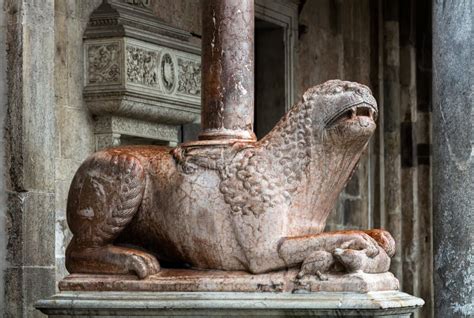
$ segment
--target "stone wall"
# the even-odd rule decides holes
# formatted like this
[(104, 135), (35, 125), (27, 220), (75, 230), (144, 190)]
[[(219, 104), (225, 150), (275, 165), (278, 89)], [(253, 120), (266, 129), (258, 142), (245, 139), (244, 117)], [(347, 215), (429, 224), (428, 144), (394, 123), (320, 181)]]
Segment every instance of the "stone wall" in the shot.
[(54, 9), (55, 33), (55, 66), (54, 70), (55, 88), (55, 109), (58, 132), (55, 139), (55, 157), (56, 165), (55, 180), (56, 200), (55, 204), (56, 216), (56, 246), (55, 250), (57, 281), (67, 274), (64, 263), (65, 249), (70, 238), (70, 234), (66, 220), (66, 203), (69, 186), (75, 172), (84, 159), (94, 151), (95, 147), (92, 117), (87, 109), (82, 96), (84, 80), (83, 42), (82, 38), (90, 15), (102, 0), (74, 1), (56, 0)]
[[(302, 5), (299, 20), (301, 27), (298, 44), (298, 62), (297, 73), (299, 97), (308, 87), (336, 78), (363, 83), (374, 89), (371, 80), (371, 59), (373, 54), (371, 44), (371, 19), (377, 18), (370, 15), (370, 0), (358, 1), (353, 0), (345, 1), (322, 0), (324, 1), (307, 1)], [(361, 159), (358, 169), (345, 190), (341, 195), (335, 210), (328, 219), (327, 229), (331, 230), (351, 228), (366, 228), (371, 226), (369, 198), (369, 184), (368, 173), (370, 166), (369, 148), (366, 153)]]
[(299, 92), (303, 92), (306, 87), (334, 78), (358, 81), (367, 85), (371, 88), (379, 104), (378, 128), (373, 137), (366, 156), (362, 158), (358, 169), (340, 197), (336, 209), (328, 221), (327, 230), (338, 229), (380, 227), (388, 229), (397, 241), (398, 251), (392, 262), (392, 270), (401, 281), (403, 290), (423, 298), (427, 303), (417, 315), (430, 318), (433, 314), (431, 183), (430, 153), (431, 91), (431, 17), (431, 1), (350, 1), (324, 0), (318, 1), (303, 1), (300, 14), (299, 65), (297, 72)]
[(4, 216), (6, 235), (5, 240), (7, 247), (4, 259), (0, 261), (4, 266), (3, 301), (3, 313), (5, 317), (29, 317), (40, 316), (31, 305), (39, 298), (54, 292), (55, 278), (54, 244), (55, 240), (54, 227), (55, 174), (54, 145), (56, 130), (54, 119), (54, 83), (53, 79), (54, 61), (54, 22), (53, 18), (54, 4), (52, 0), (36, 2), (20, 0), (8, 0), (2, 4), (4, 28), (2, 29), (6, 45), (2, 45), (2, 66), (6, 61), (6, 73), (1, 85), (6, 85), (0, 98), (2, 114), (5, 115), (2, 144), (4, 174), (0, 181), (5, 185), (2, 194), (6, 199)]
[[(6, 204), (5, 165), (5, 148), (3, 144), (5, 127), (4, 128), (7, 106), (7, 102), (6, 71), (7, 67), (6, 54), (6, 15), (4, 9), (4, 4), (5, 0), (0, 0), (0, 308), (5, 308), (4, 287), (4, 274), (7, 267), (6, 258), (7, 239), (6, 230)], [(2, 310), (0, 310), (0, 317), (2, 314)]]

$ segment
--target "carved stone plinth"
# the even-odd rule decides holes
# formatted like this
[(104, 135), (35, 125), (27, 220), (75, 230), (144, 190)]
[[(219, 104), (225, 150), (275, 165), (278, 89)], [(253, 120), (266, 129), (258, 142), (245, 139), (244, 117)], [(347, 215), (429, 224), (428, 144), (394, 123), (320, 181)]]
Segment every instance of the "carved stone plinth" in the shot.
[(159, 124), (151, 122), (129, 118), (113, 116), (102, 116), (95, 119), (95, 129), (96, 149), (101, 149), (112, 146), (131, 144), (139, 144), (143, 143), (150, 144), (176, 146), (179, 141), (181, 131), (180, 127), (175, 125)]
[(159, 293), (147, 292), (63, 292), (48, 299), (40, 301), (36, 304), (37, 308), (50, 317), (73, 317), (81, 315), (89, 317), (131, 317), (144, 317), (148, 316), (161, 317), (254, 317), (258, 316), (281, 317), (306, 317), (310, 316), (331, 317), (351, 316), (358, 317), (409, 317), (415, 310), (423, 305), (423, 300), (398, 291), (382, 291), (365, 293), (328, 293), (324, 292), (314, 293), (244, 293), (237, 292), (221, 293), (197, 292), (193, 293), (179, 292), (163, 292)]
[(399, 290), (399, 281), (389, 272), (378, 274), (359, 273), (334, 275), (327, 273), (327, 280), (321, 280), (313, 276), (307, 276), (301, 279), (296, 278), (298, 270), (296, 269), (253, 275), (243, 271), (194, 270), (184, 269), (162, 269), (159, 273), (142, 280), (138, 279), (136, 275), (98, 275), (76, 274), (69, 275), (59, 283), (59, 290), (64, 291), (106, 291), (161, 292), (300, 292), (309, 291), (314, 292), (318, 291), (325, 292), (352, 292), (365, 293), (371, 291)]

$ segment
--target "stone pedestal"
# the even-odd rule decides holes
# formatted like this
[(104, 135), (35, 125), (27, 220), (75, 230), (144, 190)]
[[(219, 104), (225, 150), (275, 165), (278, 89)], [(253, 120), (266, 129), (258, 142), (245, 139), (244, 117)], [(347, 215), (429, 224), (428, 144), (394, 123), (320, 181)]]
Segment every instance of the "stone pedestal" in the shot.
[(352, 316), (357, 317), (408, 317), (425, 302), (420, 299), (395, 290), (364, 293), (325, 292), (307, 293), (254, 293), (232, 292), (92, 292), (63, 292), (50, 298), (37, 303), (35, 307), (50, 317), (73, 317), (77, 316), (98, 317), (145, 317), (149, 316), (160, 317), (254, 317), (258, 316), (281, 317), (289, 316), (294, 317), (305, 317), (309, 316), (330, 317)]
[(138, 279), (135, 275), (98, 275), (76, 274), (69, 275), (59, 283), (59, 289), (64, 292), (77, 291), (89, 291), (112, 292), (117, 291), (140, 292), (286, 292), (290, 293), (303, 292), (345, 292), (366, 293), (370, 291), (391, 291), (399, 289), (399, 283), (392, 273), (372, 274), (361, 273), (345, 274), (327, 274), (324, 281), (312, 276), (306, 276), (300, 280), (296, 278), (298, 270), (294, 269), (255, 275), (240, 271), (199, 270), (181, 269), (162, 269), (159, 273), (142, 280)]
[(296, 278), (298, 271), (294, 269), (257, 275), (236, 271), (197, 270), (181, 269), (162, 269), (159, 273), (142, 280), (132, 275), (94, 275), (76, 274), (67, 276), (59, 285), (60, 293), (37, 303), (35, 307), (51, 317), (72, 317), (84, 315), (88, 317), (126, 317), (133, 316), (143, 317), (150, 316), (169, 317), (280, 316), (312, 316), (337, 317), (344, 316), (371, 317), (393, 315), (400, 317), (409, 317), (411, 313), (424, 304), (423, 300), (398, 291), (398, 281), (391, 273), (375, 274), (356, 273), (343, 275), (328, 274), (325, 281), (312, 277)]

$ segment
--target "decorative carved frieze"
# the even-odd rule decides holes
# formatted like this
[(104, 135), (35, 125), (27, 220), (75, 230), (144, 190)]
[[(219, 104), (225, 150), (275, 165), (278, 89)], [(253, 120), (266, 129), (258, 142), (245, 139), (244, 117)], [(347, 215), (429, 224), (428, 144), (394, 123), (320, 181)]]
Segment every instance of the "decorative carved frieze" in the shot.
[(121, 54), (121, 50), (118, 42), (111, 42), (109, 43), (100, 43), (86, 46), (88, 77), (87, 75), (88, 84), (102, 84), (119, 83), (121, 74), (120, 69), (120, 64), (119, 59)]
[(186, 60), (179, 58), (178, 61), (178, 92), (184, 94), (194, 95), (199, 96), (201, 91), (201, 66), (200, 62), (190, 60)]
[(128, 45), (126, 49), (126, 58), (127, 80), (129, 82), (136, 83), (152, 87), (158, 86), (157, 61), (159, 56), (159, 52), (152, 51)]
[[(85, 90), (86, 97), (91, 93), (105, 93), (104, 87), (107, 87), (107, 93), (122, 91), (125, 86), (125, 92), (130, 91), (139, 94), (169, 99), (174, 103), (183, 103), (195, 108), (200, 107), (201, 75), (201, 63), (199, 55), (180, 51), (173, 49), (132, 39), (125, 38), (118, 41), (114, 39), (109, 42), (103, 39), (91, 40), (86, 40), (86, 76), (87, 80)], [(113, 89), (109, 89), (112, 84), (122, 84)], [(124, 73), (124, 82), (121, 81), (121, 69)]]
[(145, 8), (149, 8), (150, 6), (150, 0), (125, 0), (125, 3), (140, 7)]

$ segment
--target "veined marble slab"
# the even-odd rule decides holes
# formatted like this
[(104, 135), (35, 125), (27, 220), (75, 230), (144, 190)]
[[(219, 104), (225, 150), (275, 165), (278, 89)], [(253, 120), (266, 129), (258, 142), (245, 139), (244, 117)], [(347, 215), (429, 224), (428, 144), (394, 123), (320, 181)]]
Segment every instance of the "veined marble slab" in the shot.
[(377, 274), (356, 273), (350, 274), (327, 274), (327, 280), (320, 280), (313, 276), (307, 276), (301, 279), (296, 278), (298, 270), (294, 269), (255, 275), (240, 271), (197, 270), (183, 269), (162, 269), (159, 273), (142, 280), (138, 279), (135, 275), (98, 275), (76, 274), (69, 275), (59, 283), (59, 290), (64, 291), (120, 291), (163, 292), (297, 292), (301, 291), (352, 292), (365, 293), (371, 291), (399, 290), (399, 283), (391, 272)]
[(146, 317), (150, 316), (161, 317), (253, 317), (257, 316), (284, 317), (288, 316), (295, 317), (311, 316), (336, 317), (346, 316), (367, 317), (388, 316), (407, 317), (418, 308), (424, 304), (423, 300), (398, 291), (383, 291), (363, 293), (335, 292), (291, 293), (274, 293), (214, 292), (76, 292), (68, 291), (38, 302), (35, 307), (50, 317), (74, 317), (82, 315), (89, 317)]

